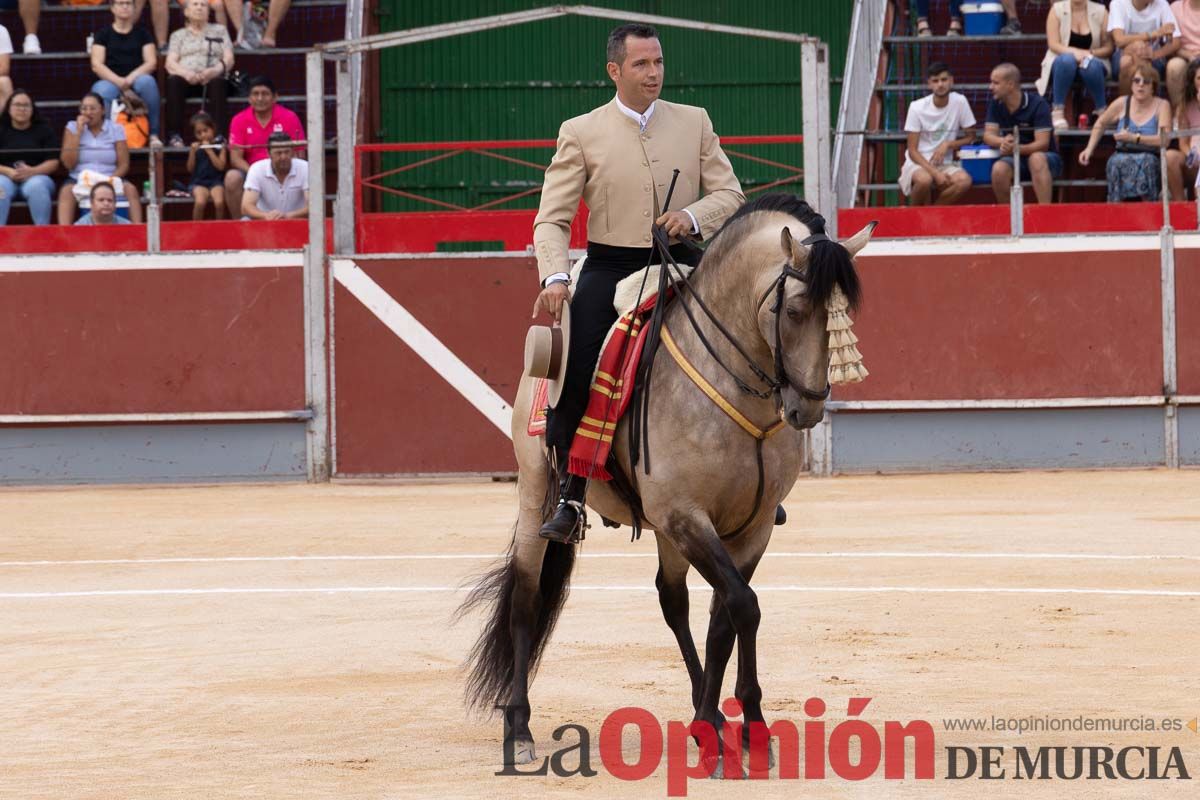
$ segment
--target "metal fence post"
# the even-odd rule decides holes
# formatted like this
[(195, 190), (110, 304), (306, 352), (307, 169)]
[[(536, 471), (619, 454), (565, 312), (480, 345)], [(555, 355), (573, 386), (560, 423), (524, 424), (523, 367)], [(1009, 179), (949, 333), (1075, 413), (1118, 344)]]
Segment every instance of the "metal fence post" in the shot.
[(830, 139), (830, 107), (828, 49), (825, 44), (816, 40), (807, 40), (801, 44), (802, 73), (801, 78), (804, 169), (804, 195), (807, 202), (826, 218), (826, 233), (835, 239), (837, 212), (833, 190)]
[(325, 167), (323, 143), (324, 139), (324, 56), (317, 48), (306, 55), (308, 157), (310, 185), (309, 228), (309, 242), (304, 252), (304, 309), (306, 352), (306, 405), (312, 412), (307, 431), (307, 460), (309, 480), (314, 482), (327, 481), (330, 476), (330, 443), (328, 405), (328, 365), (326, 312), (327, 308), (325, 230)]
[(334, 206), (334, 244), (332, 252), (339, 254), (348, 254), (355, 251), (355, 200), (354, 171), (355, 146), (354, 121), (358, 111), (353, 89), (353, 61), (361, 58), (361, 54), (355, 53), (336, 60), (337, 154), (338, 173), (336, 199)]
[(1010, 194), (1010, 227), (1011, 235), (1015, 237), (1023, 236), (1024, 232), (1023, 219), (1023, 186), (1021, 178), (1020, 127), (1014, 125), (1013, 130), (1014, 142), (1013, 159), (1013, 179)]

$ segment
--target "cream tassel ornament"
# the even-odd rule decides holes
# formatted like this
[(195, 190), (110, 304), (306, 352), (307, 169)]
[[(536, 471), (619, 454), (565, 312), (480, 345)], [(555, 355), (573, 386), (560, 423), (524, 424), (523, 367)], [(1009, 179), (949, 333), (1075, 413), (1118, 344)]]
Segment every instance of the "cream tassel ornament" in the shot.
[(829, 335), (830, 365), (829, 372), (829, 383), (836, 385), (862, 382), (869, 374), (862, 362), (862, 356), (856, 346), (858, 339), (851, 330), (853, 323), (847, 312), (848, 302), (840, 286), (835, 285), (826, 303), (828, 319), (826, 328)]

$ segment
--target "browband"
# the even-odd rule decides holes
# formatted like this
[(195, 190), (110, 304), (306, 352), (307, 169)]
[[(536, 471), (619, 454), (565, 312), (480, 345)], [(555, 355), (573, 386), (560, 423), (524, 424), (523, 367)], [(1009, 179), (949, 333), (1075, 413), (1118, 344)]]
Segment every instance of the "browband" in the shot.
[(832, 241), (824, 232), (812, 234), (800, 242), (802, 246), (807, 246), (824, 241)]

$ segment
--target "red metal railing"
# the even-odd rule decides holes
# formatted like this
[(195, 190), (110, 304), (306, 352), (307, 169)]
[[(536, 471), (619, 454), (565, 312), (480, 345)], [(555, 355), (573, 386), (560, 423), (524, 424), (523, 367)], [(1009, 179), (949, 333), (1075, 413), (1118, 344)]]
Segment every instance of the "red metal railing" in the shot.
[[(441, 243), (456, 241), (502, 241), (506, 250), (521, 250), (531, 243), (534, 210), (501, 210), (497, 206), (539, 193), (541, 186), (528, 188), (473, 206), (465, 206), (384, 184), (384, 179), (431, 164), (470, 154), (527, 167), (544, 173), (546, 165), (495, 151), (501, 150), (552, 149), (557, 145), (553, 139), (533, 140), (483, 140), (479, 141), (365, 144), (356, 147), (355, 166), (356, 249), (360, 252), (395, 251), (433, 251)], [(743, 145), (800, 144), (804, 140), (798, 135), (722, 137), (722, 146), (728, 156), (781, 170), (783, 176), (746, 190), (751, 194), (802, 179), (803, 169), (792, 164), (766, 159), (735, 148)], [(369, 189), (427, 204), (439, 210), (426, 212), (364, 213), (365, 191)], [(365, 174), (363, 155), (374, 153), (427, 153), (431, 155), (408, 164)], [(585, 245), (585, 213), (577, 216), (572, 231), (572, 246)]]

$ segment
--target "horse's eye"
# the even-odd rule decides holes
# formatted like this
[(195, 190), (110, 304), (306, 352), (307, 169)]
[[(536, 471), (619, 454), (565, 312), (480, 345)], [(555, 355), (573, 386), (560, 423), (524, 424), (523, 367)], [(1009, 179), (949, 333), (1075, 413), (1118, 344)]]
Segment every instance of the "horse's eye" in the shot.
[(801, 322), (805, 316), (803, 310), (789, 305), (786, 309), (787, 318), (794, 322)]

